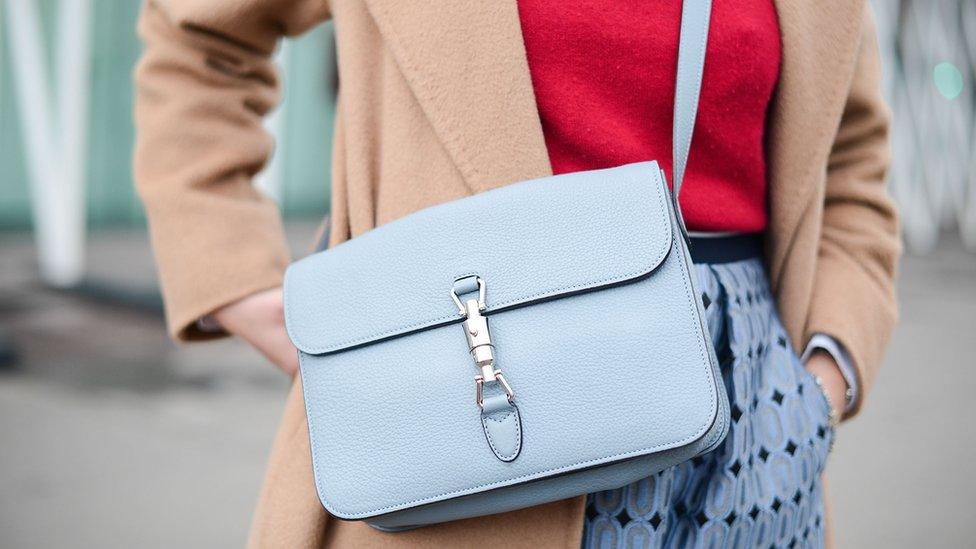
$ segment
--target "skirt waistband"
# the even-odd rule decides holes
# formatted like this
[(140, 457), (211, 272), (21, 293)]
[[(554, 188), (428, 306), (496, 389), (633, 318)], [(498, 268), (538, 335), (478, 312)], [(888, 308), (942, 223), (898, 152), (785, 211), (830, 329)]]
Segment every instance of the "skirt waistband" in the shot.
[(760, 232), (711, 237), (695, 236), (690, 237), (690, 252), (693, 262), (697, 264), (714, 264), (729, 263), (752, 259), (758, 259), (763, 257), (763, 236)]

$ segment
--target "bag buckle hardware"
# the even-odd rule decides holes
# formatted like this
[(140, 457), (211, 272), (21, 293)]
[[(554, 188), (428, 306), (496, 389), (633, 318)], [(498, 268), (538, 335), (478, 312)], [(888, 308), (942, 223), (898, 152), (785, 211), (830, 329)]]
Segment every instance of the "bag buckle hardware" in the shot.
[(487, 319), (482, 313), (486, 307), (485, 300), (486, 286), (483, 280), (479, 276), (477, 280), (478, 290), (478, 299), (470, 299), (462, 303), (456, 291), (452, 289), (451, 295), (464, 320), (463, 327), (470, 352), (477, 368), (482, 372), (475, 377), (476, 385), (476, 401), (480, 409), (484, 407), (483, 395), (484, 383), (492, 381), (497, 381), (503, 389), (510, 404), (514, 398), (514, 392), (499, 369), (494, 369), (494, 359), (493, 348)]
[[(493, 370), (493, 378), (500, 383), (506, 394), (506, 396), (510, 404), (513, 403), (514, 393), (512, 389), (502, 374), (501, 370)], [(479, 407), (484, 409), (483, 388), (485, 381), (482, 375), (475, 376), (476, 386), (476, 400)]]

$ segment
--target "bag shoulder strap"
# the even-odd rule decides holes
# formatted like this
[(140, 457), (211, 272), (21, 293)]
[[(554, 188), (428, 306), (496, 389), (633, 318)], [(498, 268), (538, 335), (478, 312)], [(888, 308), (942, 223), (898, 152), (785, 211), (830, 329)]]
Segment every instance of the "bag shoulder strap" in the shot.
[(676, 208), (678, 209), (678, 199), (688, 158), (697, 112), (704, 65), (711, 8), (711, 0), (684, 0), (682, 6), (675, 92), (673, 131), (673, 156), (672, 191)]

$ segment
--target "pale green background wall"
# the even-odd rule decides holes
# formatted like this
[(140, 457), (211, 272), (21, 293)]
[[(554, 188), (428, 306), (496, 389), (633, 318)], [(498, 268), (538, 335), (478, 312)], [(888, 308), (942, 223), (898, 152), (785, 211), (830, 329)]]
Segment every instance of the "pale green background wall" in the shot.
[[(135, 34), (135, 22), (140, 6), (139, 2), (110, 0), (92, 2), (92, 70), (86, 195), (89, 225), (93, 227), (143, 224), (141, 207), (133, 191), (131, 175), (132, 127), (132, 69), (139, 56), (141, 46)], [(331, 24), (313, 31), (292, 43), (287, 71), (284, 76), (287, 107), (284, 118), (284, 131), (278, 150), (282, 154), (284, 179), (282, 206), (288, 216), (320, 216), (327, 210), (330, 163), (329, 147), (333, 122), (335, 81)], [(15, 95), (13, 88), (9, 38), (0, 30), (0, 229), (22, 229), (31, 226), (27, 176)], [(38, 2), (45, 27), (47, 52), (52, 52), (55, 1)], [(4, 28), (3, 12), (0, 8), (0, 29)]]

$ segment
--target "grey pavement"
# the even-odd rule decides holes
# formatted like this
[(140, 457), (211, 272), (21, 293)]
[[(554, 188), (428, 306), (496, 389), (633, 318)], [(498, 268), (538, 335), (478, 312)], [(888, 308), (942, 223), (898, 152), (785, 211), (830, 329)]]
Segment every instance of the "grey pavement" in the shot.
[[(0, 334), (17, 349), (18, 358), (0, 363), (0, 547), (242, 547), (267, 456), (287, 389), (287, 381), (250, 350), (233, 340), (179, 347), (166, 340), (152, 288), (154, 277), (144, 234), (137, 232), (99, 232), (89, 244), (90, 282), (82, 292), (55, 292), (37, 283), (29, 237), (0, 233)], [(976, 339), (976, 258), (950, 239), (931, 256), (906, 258), (901, 279), (902, 318), (885, 365), (863, 415), (841, 428), (830, 466), (829, 480), (838, 542), (841, 547), (967, 547), (976, 544), (976, 473), (976, 433), (971, 402), (976, 391), (976, 363), (971, 350)], [(313, 230), (312, 224), (290, 224), (290, 237), (295, 244), (306, 242)]]

